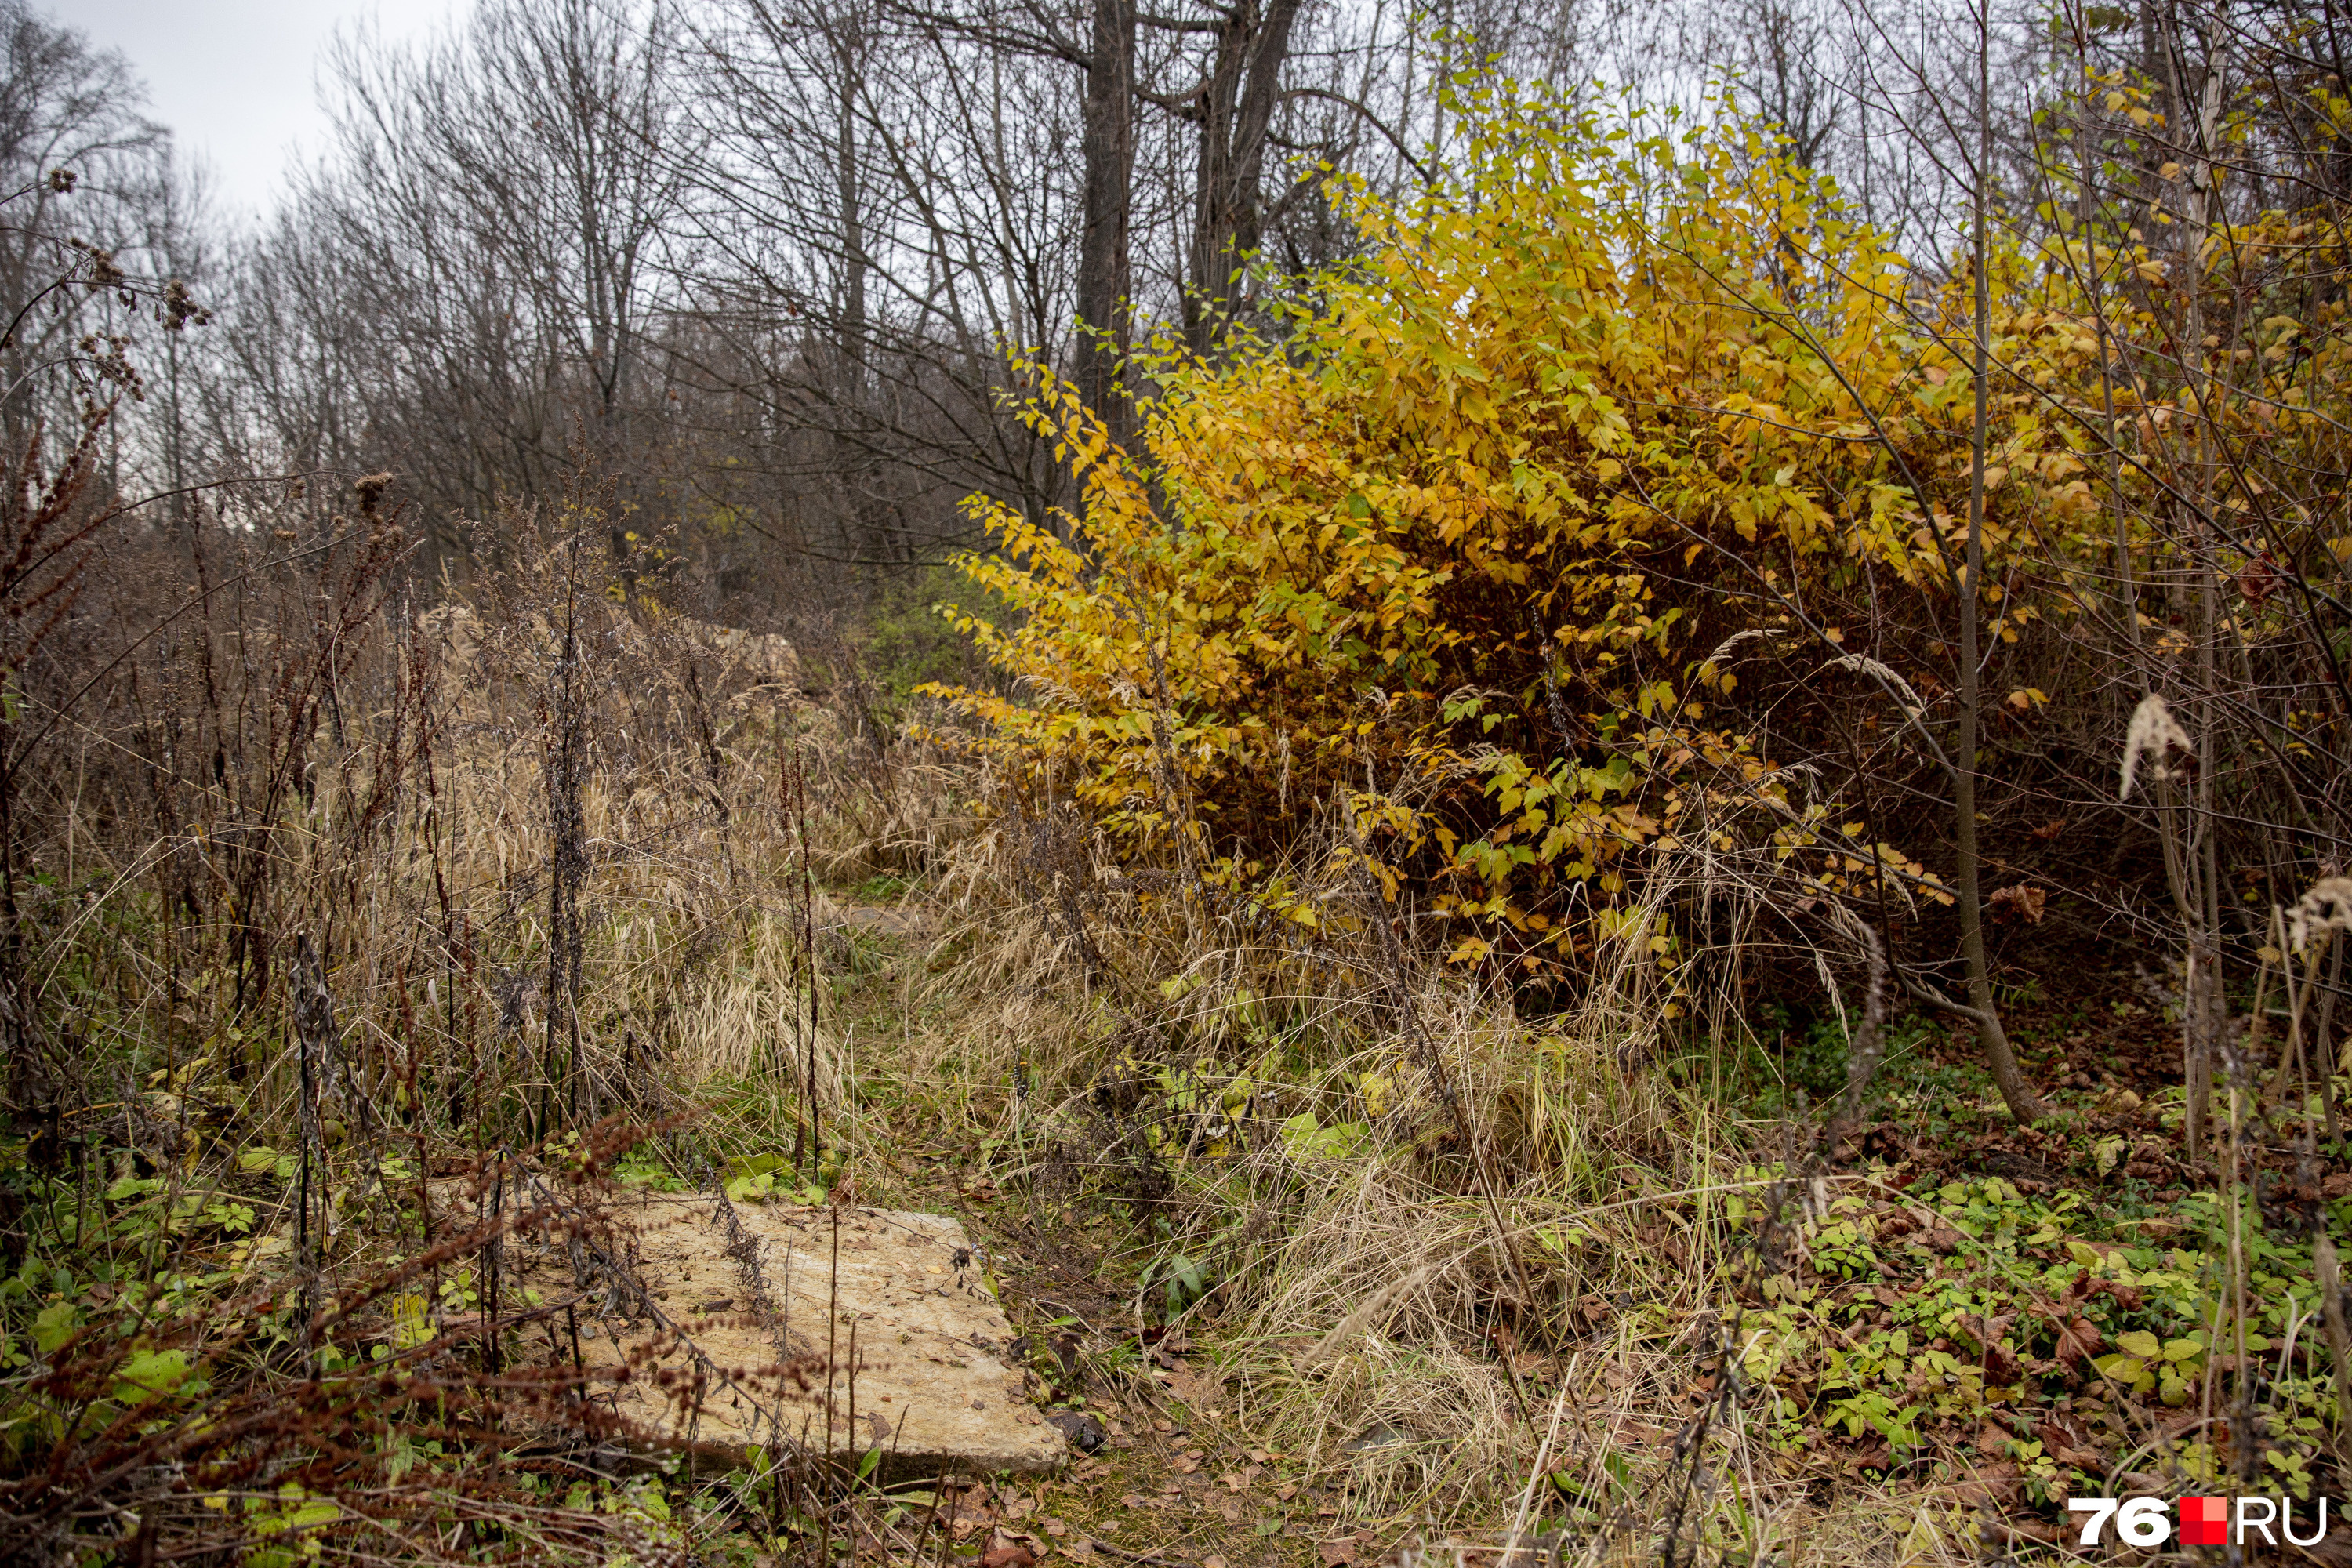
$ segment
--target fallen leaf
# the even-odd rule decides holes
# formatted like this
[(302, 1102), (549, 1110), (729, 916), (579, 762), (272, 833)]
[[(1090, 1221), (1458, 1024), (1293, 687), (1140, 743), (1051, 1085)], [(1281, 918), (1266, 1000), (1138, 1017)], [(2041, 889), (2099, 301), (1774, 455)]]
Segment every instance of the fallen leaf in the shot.
[(2037, 925), (2042, 918), (2047, 898), (2047, 890), (2022, 884), (1997, 889), (1990, 895), (1987, 901), (1998, 919)]
[(2088, 1446), (2088, 1439), (2068, 1423), (2054, 1415), (2043, 1419), (2035, 1428), (2035, 1435), (2042, 1443), (2047, 1453), (2063, 1463), (2070, 1464), (2087, 1470), (2104, 1469), (2103, 1457)]
[(1216, 1478), (1219, 1483), (1226, 1487), (1230, 1491), (1238, 1492), (1246, 1485), (1246, 1478), (1239, 1472), (1229, 1472)]
[(1299, 1489), (1296, 1483), (1285, 1483), (1276, 1489), (1276, 1495), (1279, 1500), (1287, 1501), (1296, 1497)]
[(2087, 1363), (2098, 1353), (2102, 1340), (2101, 1330), (2088, 1320), (2078, 1316), (2061, 1324), (2054, 1356), (2062, 1363)]
[(1353, 1540), (1318, 1542), (1318, 1550), (1325, 1568), (1339, 1568), (1339, 1565), (1354, 1563), (1357, 1559), (1357, 1549)]
[(1038, 1559), (1026, 1547), (1016, 1543), (1010, 1543), (984, 1552), (980, 1561), (982, 1568), (1032, 1568)]

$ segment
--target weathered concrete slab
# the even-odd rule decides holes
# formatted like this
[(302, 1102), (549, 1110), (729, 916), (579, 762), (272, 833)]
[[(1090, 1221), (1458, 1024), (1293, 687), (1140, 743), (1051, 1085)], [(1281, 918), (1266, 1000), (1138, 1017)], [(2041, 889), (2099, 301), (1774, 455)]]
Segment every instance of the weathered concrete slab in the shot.
[[(598, 1398), (637, 1426), (732, 1451), (786, 1439), (812, 1452), (862, 1453), (880, 1447), (892, 1473), (1043, 1471), (1068, 1458), (1066, 1439), (1028, 1399), (1010, 1350), (1011, 1330), (961, 1224), (942, 1215), (855, 1208), (813, 1208), (747, 1202), (730, 1205), (737, 1228), (731, 1239), (720, 1205), (709, 1194), (639, 1194), (614, 1201), (603, 1216), (613, 1226), (595, 1249), (644, 1294), (592, 1279), (603, 1314), (581, 1320), (583, 1358), (592, 1369), (633, 1368), (626, 1382), (599, 1389)], [(559, 1252), (548, 1252), (527, 1268), (542, 1290), (574, 1288), (571, 1267)]]

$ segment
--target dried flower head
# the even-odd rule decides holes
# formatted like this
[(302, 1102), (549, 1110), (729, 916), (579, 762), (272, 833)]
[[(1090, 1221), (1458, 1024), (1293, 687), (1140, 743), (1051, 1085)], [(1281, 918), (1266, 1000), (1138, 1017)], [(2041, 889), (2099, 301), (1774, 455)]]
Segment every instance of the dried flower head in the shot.
[(1744, 643), (1759, 640), (1783, 640), (1783, 634), (1776, 628), (1748, 628), (1732, 634), (1717, 646), (1701, 663), (1703, 667), (1721, 667), (1726, 658)]
[(63, 168), (57, 168), (50, 171), (47, 178), (47, 188), (55, 194), (70, 194), (74, 189), (79, 178), (75, 172)]
[(211, 320), (211, 311), (196, 303), (184, 280), (175, 278), (168, 281), (163, 293), (163, 314), (165, 330), (176, 332), (192, 321), (198, 326), (208, 324)]
[(83, 280), (86, 290), (94, 293), (111, 288), (121, 289), (128, 282), (128, 276), (120, 266), (111, 251), (78, 239), (70, 239), (68, 244), (83, 255), (89, 268), (88, 275)]
[(2159, 694), (2150, 693), (2136, 709), (2128, 727), (2121, 768), (2119, 800), (2130, 797), (2144, 760), (2149, 764), (2148, 777), (2162, 781), (2178, 775), (2169, 758), (2175, 750), (2186, 757), (2195, 756), (2194, 746)]
[(353, 489), (360, 502), (362, 516), (373, 516), (383, 493), (393, 482), (394, 477), (389, 471), (364, 476), (354, 482)]
[(2307, 951), (2313, 937), (2339, 930), (2352, 931), (2352, 879), (2338, 876), (2326, 878), (2315, 883), (2289, 911), (2287, 923), (2292, 946), (2298, 953)]
[(1905, 678), (1890, 667), (1864, 653), (1850, 653), (1830, 660), (1825, 668), (1842, 670), (1875, 679), (1893, 696), (1908, 719), (1916, 719), (1925, 711), (1926, 704)]

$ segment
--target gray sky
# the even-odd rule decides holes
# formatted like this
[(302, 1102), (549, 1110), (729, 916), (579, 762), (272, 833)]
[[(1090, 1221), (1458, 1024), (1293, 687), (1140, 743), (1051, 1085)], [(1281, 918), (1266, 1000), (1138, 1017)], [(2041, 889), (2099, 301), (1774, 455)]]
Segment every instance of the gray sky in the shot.
[(184, 153), (207, 164), (222, 216), (265, 210), (289, 164), (323, 150), (328, 131), (315, 92), (316, 67), (331, 36), (373, 16), (386, 39), (415, 38), (445, 25), (462, 0), (35, 0), (54, 19), (85, 33), (95, 45), (122, 51), (151, 90), (150, 115), (172, 128)]

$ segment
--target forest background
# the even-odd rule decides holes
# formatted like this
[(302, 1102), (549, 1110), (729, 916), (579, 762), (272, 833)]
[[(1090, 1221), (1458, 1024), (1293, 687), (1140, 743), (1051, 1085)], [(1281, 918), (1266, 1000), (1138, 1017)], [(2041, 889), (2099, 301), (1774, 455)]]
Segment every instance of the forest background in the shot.
[[(30, 1555), (919, 1554), (1075, 1549), (1016, 1528), (1045, 1503), (986, 1485), (890, 1496), (856, 1456), (766, 1454), (732, 1480), (623, 1478), (579, 1367), (535, 1363), (499, 1260), (619, 1184), (957, 1208), (1061, 1298), (1002, 1273), (1043, 1399), (1146, 1433), (1227, 1431), (1252, 1518), (1203, 1511), (1192, 1555), (1338, 1563), (1411, 1539), (1534, 1530), (1566, 1560), (1919, 1561), (2062, 1550), (2066, 1497), (2206, 1487), (2310, 1503), (2335, 1486), (2352, 1404), (2334, 1237), (2352, 1216), (2339, 1104), (2352, 641), (2346, 505), (2346, 16), (2317, 5), (1890, 8), (1810, 0), (1651, 5), (951, 5), (488, 1), (424, 45), (344, 39), (322, 79), (335, 141), (253, 227), (219, 222), (121, 59), (15, 0), (0, 0), (0, 1034), (10, 1131), (0, 1150), (0, 1540)], [(1145, 1415), (1187, 1349), (1185, 1428)], [(1112, 1471), (1079, 1544), (1118, 1555)]]

